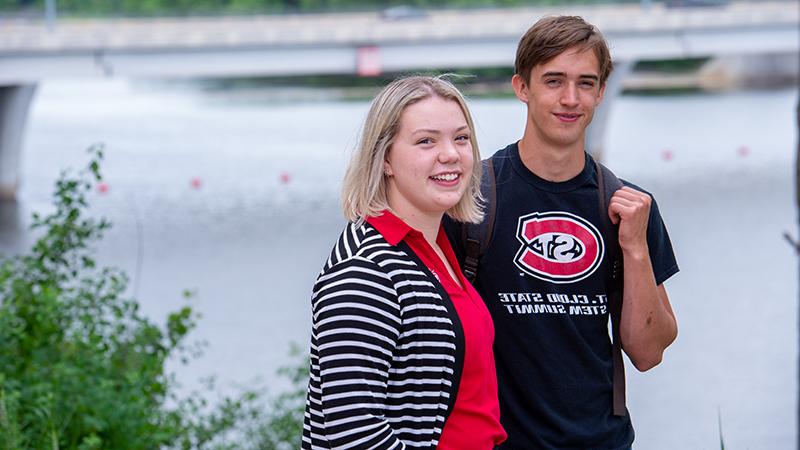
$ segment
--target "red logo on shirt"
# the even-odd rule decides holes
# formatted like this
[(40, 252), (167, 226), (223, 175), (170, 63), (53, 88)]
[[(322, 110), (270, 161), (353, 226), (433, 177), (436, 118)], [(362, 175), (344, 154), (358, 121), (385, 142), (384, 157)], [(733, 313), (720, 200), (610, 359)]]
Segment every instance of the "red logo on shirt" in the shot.
[(602, 260), (604, 252), (603, 241), (597, 229), (585, 219), (566, 212), (549, 212), (545, 213), (533, 213), (520, 217), (516, 236), (522, 244), (515, 258), (515, 263), (523, 272), (543, 280), (558, 283), (569, 283), (581, 280), (592, 274), (597, 268)]

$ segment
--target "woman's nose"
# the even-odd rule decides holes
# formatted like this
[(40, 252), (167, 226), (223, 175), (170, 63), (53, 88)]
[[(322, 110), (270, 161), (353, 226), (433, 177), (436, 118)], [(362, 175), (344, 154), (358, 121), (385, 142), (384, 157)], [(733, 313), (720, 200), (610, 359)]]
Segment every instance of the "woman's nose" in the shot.
[(444, 143), (439, 153), (439, 161), (443, 163), (450, 163), (458, 161), (460, 155), (455, 143), (451, 141)]

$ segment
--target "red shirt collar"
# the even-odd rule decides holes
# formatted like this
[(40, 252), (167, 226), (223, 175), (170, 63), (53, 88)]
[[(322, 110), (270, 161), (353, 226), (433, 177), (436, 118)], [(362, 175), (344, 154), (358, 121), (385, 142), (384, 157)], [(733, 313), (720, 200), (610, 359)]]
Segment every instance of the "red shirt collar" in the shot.
[(365, 220), (376, 229), (386, 240), (390, 245), (395, 246), (401, 241), (410, 233), (421, 233), (407, 224), (388, 210), (384, 210), (380, 216), (371, 216)]

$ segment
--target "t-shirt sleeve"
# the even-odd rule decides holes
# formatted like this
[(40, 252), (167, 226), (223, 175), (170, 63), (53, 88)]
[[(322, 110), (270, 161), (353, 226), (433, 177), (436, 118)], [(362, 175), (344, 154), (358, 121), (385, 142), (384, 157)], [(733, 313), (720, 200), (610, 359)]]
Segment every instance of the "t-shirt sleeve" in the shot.
[(651, 262), (653, 268), (656, 284), (660, 285), (679, 271), (679, 269), (668, 232), (659, 211), (654, 197), (651, 206), (648, 227), (648, 244)]

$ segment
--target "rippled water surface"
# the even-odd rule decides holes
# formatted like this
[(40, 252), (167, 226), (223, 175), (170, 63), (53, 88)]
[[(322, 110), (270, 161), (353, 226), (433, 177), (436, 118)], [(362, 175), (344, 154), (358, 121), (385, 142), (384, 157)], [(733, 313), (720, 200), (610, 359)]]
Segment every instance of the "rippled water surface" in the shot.
[[(121, 267), (133, 277), (131, 286), (146, 313), (158, 318), (183, 304), (181, 292), (189, 288), (197, 293), (191, 301), (203, 315), (194, 337), (209, 343), (205, 356), (186, 367), (176, 366), (180, 381), (190, 387), (201, 377), (214, 374), (226, 388), (258, 377), (280, 387), (273, 371), (287, 360), (290, 341), (306, 346), (309, 334), (309, 294), (311, 285), (343, 223), (337, 205), (339, 182), (368, 104), (364, 102), (270, 102), (232, 93), (203, 94), (185, 87), (104, 82), (54, 82), (40, 87), (29, 120), (21, 169), (22, 183), (17, 206), (0, 208), (0, 251), (23, 251), (32, 238), (26, 230), (31, 211), (48, 209), (52, 182), (63, 167), (81, 167), (87, 160), (84, 149), (94, 142), (105, 142), (108, 193), (93, 197), (93, 212), (108, 217), (115, 225), (98, 248), (102, 262)], [(640, 449), (719, 449), (718, 415), (721, 419), (725, 442), (730, 448), (787, 449), (795, 447), (797, 379), (797, 259), (781, 236), (785, 230), (796, 234), (793, 188), (795, 94), (794, 90), (669, 97), (622, 97), (613, 106), (606, 144), (606, 162), (620, 175), (650, 190), (656, 197), (672, 237), (682, 271), (666, 283), (680, 326), (680, 335), (659, 367), (642, 375), (629, 368), (629, 400)], [(521, 136), (525, 109), (514, 99), (471, 101), (480, 144), (485, 156)]]

